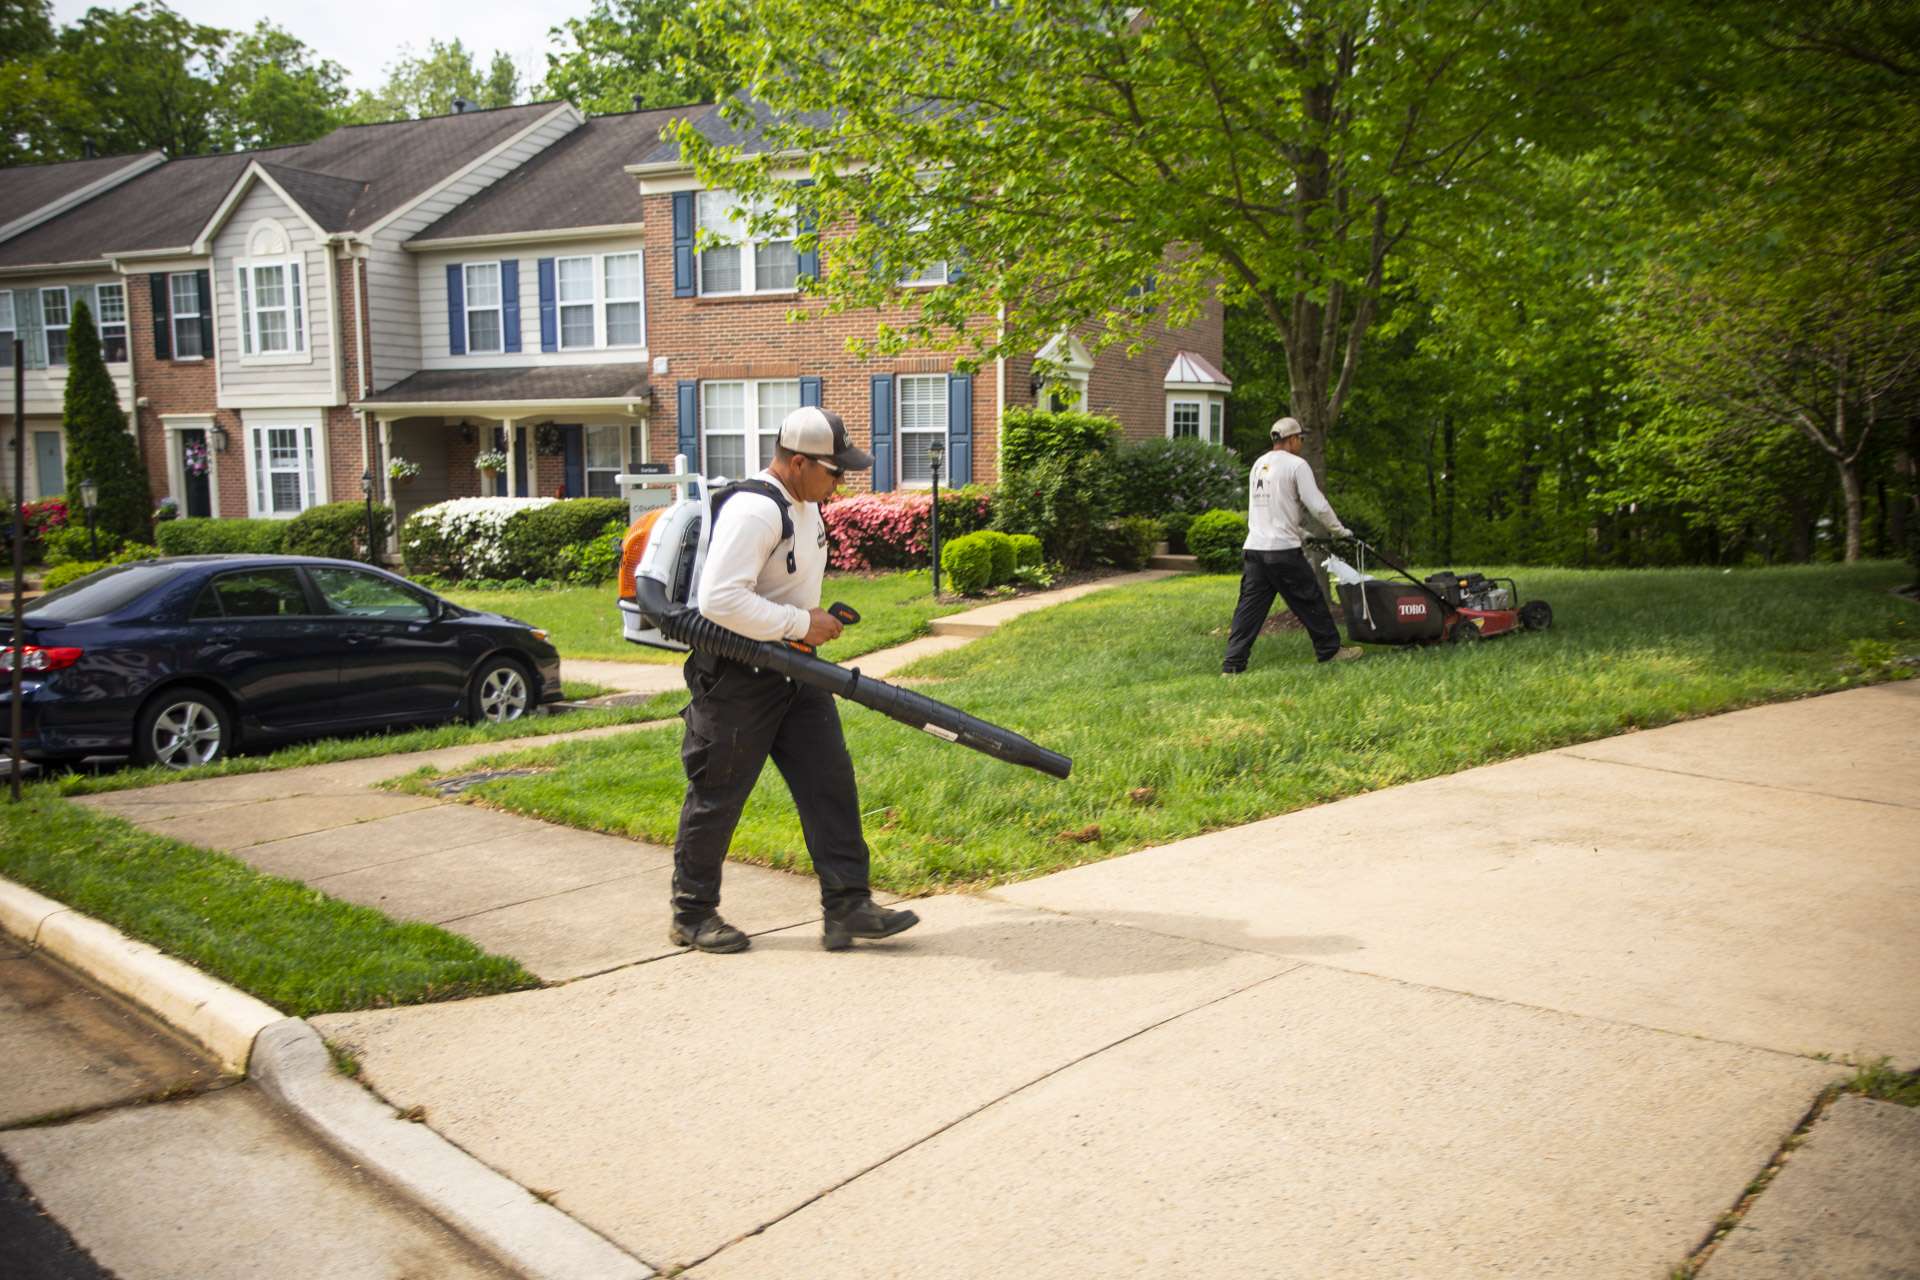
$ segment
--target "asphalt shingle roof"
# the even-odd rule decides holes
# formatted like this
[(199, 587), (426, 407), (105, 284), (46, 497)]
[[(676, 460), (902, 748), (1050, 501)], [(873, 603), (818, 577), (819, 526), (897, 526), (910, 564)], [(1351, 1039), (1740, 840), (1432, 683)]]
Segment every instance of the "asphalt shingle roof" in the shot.
[(98, 260), (110, 252), (172, 248), (188, 245), (252, 158), (244, 153), (172, 160), (0, 245), (0, 267)]
[(369, 404), (484, 403), (529, 401), (562, 403), (584, 400), (643, 399), (647, 392), (646, 366), (639, 364), (557, 366), (421, 370), (360, 402)]
[(594, 117), (517, 170), (460, 205), (414, 237), (415, 242), (470, 236), (639, 223), (642, 209), (633, 179), (623, 169), (659, 147), (661, 128), (678, 117), (711, 110), (711, 106), (699, 105)]
[[(723, 117), (719, 105), (707, 105), (689, 117), (698, 133), (715, 142), (737, 146), (743, 154), (759, 154), (774, 148), (765, 131), (775, 118), (775, 112), (765, 104), (752, 101), (753, 118), (747, 125), (737, 128)], [(672, 140), (664, 140), (647, 154), (631, 162), (638, 164), (654, 164), (674, 162), (681, 158), (679, 144)], [(823, 128), (832, 121), (832, 113), (827, 111), (793, 113), (789, 118), (796, 122)]]
[(154, 152), (0, 169), (0, 227), (68, 196), (76, 191), (130, 167), (145, 163)]

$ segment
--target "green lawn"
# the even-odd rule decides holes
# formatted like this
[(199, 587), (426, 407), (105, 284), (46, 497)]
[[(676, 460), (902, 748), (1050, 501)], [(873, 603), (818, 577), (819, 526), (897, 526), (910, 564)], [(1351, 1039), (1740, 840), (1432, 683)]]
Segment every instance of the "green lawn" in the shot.
[[(565, 658), (681, 663), (683, 655), (626, 643), (612, 583), (603, 586), (541, 591), (473, 592), (453, 590), (442, 593), (464, 607), (502, 613), (548, 631), (552, 642)], [(974, 607), (975, 602), (936, 604), (932, 598), (929, 572), (903, 572), (878, 575), (830, 574), (823, 588), (824, 603), (843, 601), (855, 607), (864, 620), (822, 651), (831, 660), (843, 661), (926, 634), (930, 619)]]
[[(1459, 648), (1375, 649), (1361, 662), (1318, 667), (1299, 631), (1261, 640), (1248, 675), (1225, 681), (1217, 672), (1237, 583), (1232, 577), (1192, 576), (1107, 591), (1020, 619), (987, 638), (916, 664), (908, 673), (942, 679), (926, 692), (1075, 758), (1074, 777), (1062, 783), (941, 742), (856, 706), (842, 712), (859, 777), (877, 884), (901, 892), (1024, 877), (1374, 789), (1617, 732), (1905, 673), (1856, 663), (1920, 651), (1920, 609), (1888, 592), (1907, 576), (1901, 565), (1877, 564), (1731, 572), (1513, 570), (1524, 591), (1553, 603), (1555, 628)], [(561, 745), (510, 758), (566, 766), (549, 775), (482, 785), (467, 796), (558, 822), (670, 843), (683, 795), (678, 732)], [(734, 856), (779, 867), (807, 868), (799, 826), (776, 771), (768, 769), (734, 839)]]
[(19, 805), (0, 801), (0, 874), (109, 924), (256, 996), (292, 1016), (467, 997), (535, 986), (539, 982), (511, 958), (490, 955), (468, 941), (429, 924), (396, 922), (373, 909), (341, 902), (302, 884), (260, 873), (236, 858), (147, 833), (120, 819), (94, 813), (36, 786)]

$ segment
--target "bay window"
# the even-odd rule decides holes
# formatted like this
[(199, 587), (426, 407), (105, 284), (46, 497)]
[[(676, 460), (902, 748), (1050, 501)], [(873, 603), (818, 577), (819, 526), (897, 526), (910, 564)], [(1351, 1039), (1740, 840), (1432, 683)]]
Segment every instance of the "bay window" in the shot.
[[(302, 355), (306, 350), (303, 295), (300, 263), (295, 259), (242, 261), (237, 267), (242, 355), (247, 358)], [(175, 306), (176, 342), (182, 316)]]
[(780, 424), (786, 415), (801, 405), (799, 380), (755, 381), (705, 382), (701, 384), (701, 425), (704, 438), (703, 453), (709, 474), (739, 478), (771, 464)]
[[(173, 273), (168, 278), (168, 291), (171, 304), (172, 346), (173, 358), (179, 360), (204, 358), (207, 354), (201, 340), (203, 306), (197, 272)], [(244, 283), (244, 269), (241, 276)]]
[(905, 375), (898, 378), (900, 479), (903, 484), (928, 484), (931, 479), (930, 445), (938, 440), (944, 448), (948, 425), (948, 379), (945, 374), (933, 375)]
[(1216, 400), (1209, 404), (1209, 443), (1220, 445), (1224, 444), (1223, 435), (1224, 405)]
[(793, 291), (797, 286), (799, 261), (791, 227), (781, 231), (755, 232), (751, 225), (756, 216), (764, 217), (775, 213), (771, 209), (742, 204), (731, 191), (703, 191), (698, 196), (698, 227), (710, 242), (699, 254), (700, 293), (708, 295)]
[(54, 366), (66, 364), (70, 316), (68, 290), (64, 287), (42, 288), (40, 294), (48, 364)]
[(503, 330), (500, 267), (498, 262), (464, 264), (464, 306), (466, 330), (466, 350), (470, 353), (497, 353), (503, 350)]
[(1173, 439), (1191, 438), (1196, 439), (1200, 438), (1201, 404), (1197, 401), (1175, 400), (1170, 403), (1170, 421), (1169, 434)]
[(104, 358), (108, 363), (121, 363), (128, 360), (127, 321), (124, 285), (119, 283), (98, 285), (99, 330)]

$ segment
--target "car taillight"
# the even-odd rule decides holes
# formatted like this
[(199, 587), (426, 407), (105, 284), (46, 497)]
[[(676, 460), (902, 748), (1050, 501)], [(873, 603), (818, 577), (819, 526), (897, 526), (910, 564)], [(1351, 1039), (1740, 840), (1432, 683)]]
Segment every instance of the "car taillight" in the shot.
[(0, 648), (0, 671), (13, 671), (16, 659), (16, 653), (20, 653), (21, 669), (26, 672), (41, 673), (70, 667), (76, 664), (83, 654), (83, 649), (75, 647), (43, 647), (29, 645), (18, 651), (13, 645)]

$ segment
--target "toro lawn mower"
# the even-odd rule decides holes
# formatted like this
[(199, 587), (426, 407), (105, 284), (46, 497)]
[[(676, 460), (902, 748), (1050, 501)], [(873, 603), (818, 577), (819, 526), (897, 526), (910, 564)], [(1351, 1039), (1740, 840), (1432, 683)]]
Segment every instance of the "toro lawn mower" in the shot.
[[(1420, 581), (1403, 565), (1356, 537), (1344, 540), (1355, 548), (1358, 569), (1335, 556), (1329, 558), (1329, 567), (1339, 581), (1339, 596), (1350, 640), (1356, 643), (1398, 645), (1475, 642), (1521, 629), (1544, 630), (1552, 624), (1552, 609), (1543, 599), (1522, 602), (1517, 584), (1510, 578), (1492, 578), (1480, 573), (1439, 572)], [(1411, 587), (1364, 573), (1367, 556), (1399, 574)]]

